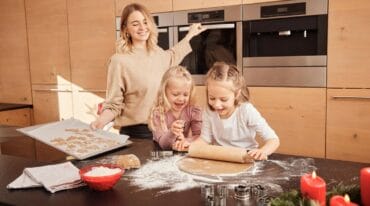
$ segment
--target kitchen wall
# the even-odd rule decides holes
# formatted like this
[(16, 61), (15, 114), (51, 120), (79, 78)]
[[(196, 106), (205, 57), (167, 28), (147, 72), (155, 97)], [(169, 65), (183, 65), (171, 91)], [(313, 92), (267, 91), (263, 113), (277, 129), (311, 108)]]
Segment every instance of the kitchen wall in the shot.
[[(115, 16), (119, 16), (124, 5), (133, 2), (143, 3), (153, 12), (160, 12), (261, 2), (257, 0), (229, 0), (225, 1), (213, 0), (142, 0), (136, 1), (125, 0), (0, 0), (0, 102), (33, 104), (34, 124), (43, 123), (73, 117), (89, 122), (96, 117), (97, 104), (105, 99), (106, 67), (109, 56), (114, 53), (115, 33)], [(344, 0), (330, 0), (329, 5), (328, 70), (327, 88), (279, 88), (259, 87), (251, 88), (252, 101), (270, 123), (277, 131), (282, 140), (282, 146), (278, 151), (283, 153), (357, 161), (370, 162), (370, 114), (370, 79), (370, 39), (367, 35), (370, 31), (370, 27), (365, 26), (370, 16), (370, 2), (363, 0), (348, 2)], [(63, 155), (41, 144), (37, 144), (38, 149), (37, 158), (43, 160), (51, 159)], [(198, 87), (200, 101), (204, 104), (204, 87)]]

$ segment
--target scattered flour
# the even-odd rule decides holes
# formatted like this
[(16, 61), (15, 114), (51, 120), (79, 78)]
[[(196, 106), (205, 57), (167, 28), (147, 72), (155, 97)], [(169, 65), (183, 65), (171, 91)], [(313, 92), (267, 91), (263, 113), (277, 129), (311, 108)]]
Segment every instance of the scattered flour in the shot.
[(89, 171), (85, 173), (85, 176), (94, 177), (103, 176), (107, 176), (115, 174), (121, 172), (121, 169), (117, 168), (110, 168), (102, 166), (98, 166), (100, 167), (91, 167), (93, 168)]
[(190, 189), (198, 186), (198, 183), (193, 180), (191, 176), (178, 170), (177, 166), (175, 164), (176, 161), (182, 157), (177, 155), (170, 157), (161, 159), (157, 161), (150, 161), (137, 170), (132, 173), (127, 175), (132, 183), (142, 189), (166, 188), (168, 188), (161, 192), (164, 193), (175, 191), (180, 191)]
[(197, 187), (204, 183), (209, 184), (228, 184), (229, 188), (239, 184), (259, 184), (265, 186), (268, 192), (274, 193), (283, 191), (280, 185), (281, 181), (289, 181), (290, 178), (300, 176), (305, 173), (311, 172), (316, 169), (313, 158), (293, 158), (285, 160), (278, 160), (256, 161), (253, 167), (242, 173), (231, 176), (223, 176), (193, 175), (185, 173), (179, 170), (174, 163), (184, 156), (177, 155), (164, 158), (157, 161), (152, 161), (150, 160), (140, 168), (124, 176), (126, 178), (134, 185), (140, 188), (140, 190), (161, 188), (162, 189), (159, 195), (162, 194), (175, 191), (181, 191)]

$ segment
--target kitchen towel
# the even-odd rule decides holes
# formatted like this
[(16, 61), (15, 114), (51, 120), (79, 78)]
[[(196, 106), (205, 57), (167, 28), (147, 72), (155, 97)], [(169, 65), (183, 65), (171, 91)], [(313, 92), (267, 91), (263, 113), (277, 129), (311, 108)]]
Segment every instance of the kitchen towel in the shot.
[(75, 188), (85, 185), (80, 178), (79, 169), (70, 162), (63, 163), (43, 166), (39, 167), (25, 168), (22, 173), (19, 177), (9, 184), (7, 186), (8, 189), (15, 189), (37, 187), (44, 187), (52, 193), (62, 190)]

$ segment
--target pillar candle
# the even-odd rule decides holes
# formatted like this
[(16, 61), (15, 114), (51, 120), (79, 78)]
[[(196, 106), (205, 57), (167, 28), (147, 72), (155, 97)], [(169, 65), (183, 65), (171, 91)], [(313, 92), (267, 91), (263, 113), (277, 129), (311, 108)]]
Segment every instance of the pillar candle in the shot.
[(363, 205), (366, 206), (370, 206), (370, 167), (366, 167), (366, 168), (361, 169), (360, 176), (360, 182), (361, 200)]
[(311, 173), (313, 174), (306, 174), (301, 177), (300, 184), (301, 192), (304, 197), (318, 201), (321, 206), (325, 206), (326, 202), (326, 184), (324, 180), (321, 177), (317, 176), (315, 172)]
[(330, 206), (358, 206), (357, 204), (350, 202), (350, 199), (348, 195), (346, 194), (344, 197), (339, 195), (337, 195), (333, 196), (330, 200)]

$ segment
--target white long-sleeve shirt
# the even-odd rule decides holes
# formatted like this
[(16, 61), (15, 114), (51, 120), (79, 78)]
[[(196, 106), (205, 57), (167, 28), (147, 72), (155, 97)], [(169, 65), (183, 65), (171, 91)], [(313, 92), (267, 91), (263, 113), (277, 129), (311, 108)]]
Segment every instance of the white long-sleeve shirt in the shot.
[(230, 146), (239, 147), (243, 148), (250, 149), (258, 148), (258, 144), (256, 140), (256, 134), (260, 135), (264, 141), (271, 139), (278, 138), (278, 137), (272, 128), (268, 124), (266, 121), (252, 104), (248, 102), (245, 102), (238, 106), (230, 117), (226, 119), (221, 119), (217, 112), (212, 111), (208, 108), (203, 114), (203, 123), (201, 133), (201, 137), (208, 143), (216, 144), (224, 146)]

